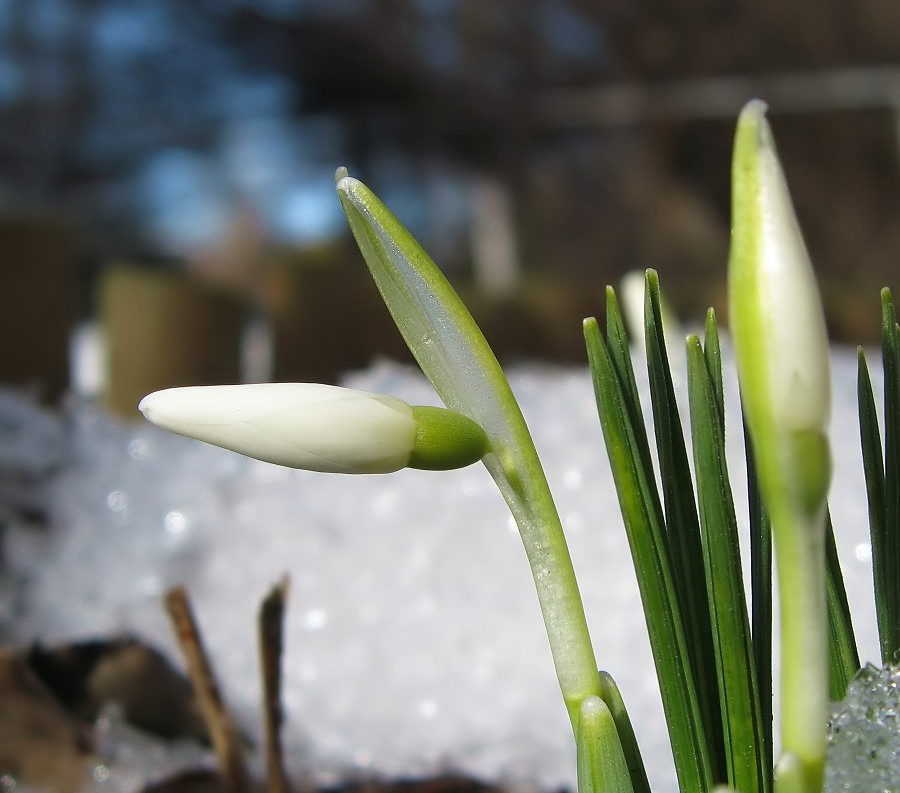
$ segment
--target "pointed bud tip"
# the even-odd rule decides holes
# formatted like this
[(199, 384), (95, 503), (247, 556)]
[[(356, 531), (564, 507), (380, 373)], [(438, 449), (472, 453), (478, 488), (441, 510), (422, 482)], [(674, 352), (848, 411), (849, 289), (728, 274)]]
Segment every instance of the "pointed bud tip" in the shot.
[(344, 165), (335, 170), (335, 185), (338, 193), (342, 193), (348, 197), (352, 197), (362, 183), (357, 179), (350, 176), (348, 170)]
[(768, 105), (764, 100), (757, 98), (753, 98), (746, 103), (741, 110), (740, 117), (741, 120), (748, 119), (758, 120), (764, 118), (768, 110)]
[(208, 387), (197, 387), (192, 386), (159, 390), (147, 395), (140, 400), (138, 408), (147, 420), (163, 428), (178, 432), (183, 431), (176, 426), (186, 421), (198, 421), (202, 423), (208, 412), (206, 396)]
[(146, 396), (139, 405), (146, 418), (164, 429), (261, 460), (291, 467), (324, 472), (355, 473), (384, 473), (405, 467), (412, 451), (416, 429), (410, 406), (401, 400), (358, 390), (313, 383), (267, 383), (261, 384), (186, 387), (162, 390)]
[(734, 166), (752, 170), (756, 167), (755, 160), (761, 150), (774, 148), (771, 132), (766, 116), (768, 108), (767, 103), (760, 99), (751, 99), (743, 107), (739, 115), (736, 129), (735, 152)]
[(148, 420), (155, 423), (153, 417), (158, 400), (158, 396), (161, 392), (157, 391), (143, 397), (138, 404), (138, 409), (144, 416)]

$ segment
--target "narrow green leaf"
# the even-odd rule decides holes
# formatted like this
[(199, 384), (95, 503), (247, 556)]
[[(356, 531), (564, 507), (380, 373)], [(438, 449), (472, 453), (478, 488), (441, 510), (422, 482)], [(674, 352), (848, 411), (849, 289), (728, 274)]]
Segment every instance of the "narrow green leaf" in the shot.
[(826, 594), (828, 606), (829, 640), (829, 693), (832, 701), (841, 701), (844, 697), (849, 683), (860, 669), (860, 663), (853, 629), (849, 604), (845, 588), (834, 535), (830, 512), (826, 524)]
[(758, 707), (759, 697), (753, 660), (753, 649), (743, 584), (737, 524), (726, 463), (722, 407), (707, 364), (707, 359), (697, 336), (688, 339), (688, 360), (691, 421), (704, 554), (722, 718), (722, 724), (728, 771), (727, 781), (730, 786), (745, 793), (765, 790), (769, 770), (765, 764), (764, 735)]
[(873, 537), (873, 570), (880, 580), (876, 585), (876, 606), (879, 602), (878, 594), (880, 589), (883, 616), (879, 616), (880, 640), (883, 664), (893, 663), (895, 653), (900, 652), (900, 335), (893, 300), (889, 290), (885, 288), (882, 292), (882, 351), (884, 371), (885, 461), (884, 497), (885, 505), (884, 522), (880, 538)]
[(773, 557), (771, 524), (760, 490), (752, 444), (744, 424), (744, 439), (748, 476), (749, 523), (750, 535), (751, 623), (754, 663), (759, 694), (760, 718), (763, 730), (763, 754), (765, 758), (765, 768), (770, 769), (766, 779), (769, 790), (773, 786), (772, 771), (774, 765), (773, 724), (772, 620), (773, 616), (772, 573), (772, 561)]
[(885, 523), (887, 511), (885, 499), (885, 473), (881, 434), (879, 428), (873, 389), (864, 351), (858, 347), (858, 404), (863, 467), (867, 493), (869, 526), (872, 558), (875, 604), (882, 662), (887, 664), (889, 652), (887, 646), (889, 634), (889, 590), (890, 582), (886, 579), (884, 567)]
[[(625, 410), (633, 426), (644, 428), (644, 417), (631, 356), (631, 350), (619, 304), (615, 291), (609, 285), (606, 290), (606, 311), (607, 345), (612, 365), (621, 387)], [(653, 470), (653, 462), (646, 431), (642, 430), (636, 434), (635, 439), (642, 467), (648, 470)]]
[(706, 578), (698, 515), (694, 495), (694, 486), (672, 379), (662, 321), (659, 280), (656, 273), (648, 269), (646, 276), (645, 334), (647, 360), (656, 443), (665, 511), (666, 536), (671, 557), (674, 581), (683, 619), (693, 675), (709, 745), (710, 757), (716, 782), (726, 779), (726, 753), (722, 739), (722, 727)]
[(579, 793), (633, 793), (631, 777), (617, 732), (615, 721), (606, 703), (598, 696), (590, 696), (580, 704), (580, 715), (576, 731), (576, 754), (578, 789)]
[(606, 286), (606, 317), (607, 343), (611, 360), (617, 375), (626, 393), (637, 403), (638, 399), (638, 391), (631, 357), (630, 346), (624, 321), (616, 292), (611, 286)]
[(625, 705), (624, 700), (612, 676), (603, 671), (599, 672), (601, 692), (601, 697), (608, 707), (614, 721), (624, 756), (629, 772), (634, 793), (651, 793), (645, 767), (632, 724)]
[(714, 309), (709, 308), (706, 315), (704, 342), (703, 349), (715, 401), (719, 407), (721, 423), (721, 429), (724, 436), (725, 430), (725, 413), (724, 388), (721, 352), (716, 315)]
[(600, 419), (641, 594), (680, 786), (685, 793), (708, 791), (714, 782), (706, 737), (695, 686), (665, 537), (663, 516), (652, 469), (644, 464), (638, 437), (645, 434), (643, 421), (633, 422), (626, 407), (627, 384), (621, 382), (595, 319), (587, 319), (584, 324), (585, 337)]

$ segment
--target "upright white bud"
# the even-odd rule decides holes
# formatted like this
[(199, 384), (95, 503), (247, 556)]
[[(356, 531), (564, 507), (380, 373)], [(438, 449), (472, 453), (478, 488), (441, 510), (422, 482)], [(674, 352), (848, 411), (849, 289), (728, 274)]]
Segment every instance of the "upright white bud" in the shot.
[(729, 266), (730, 323), (735, 346), (741, 392), (763, 498), (771, 520), (778, 574), (781, 642), (781, 730), (782, 758), (776, 769), (776, 790), (821, 793), (823, 780), (828, 683), (828, 633), (825, 580), (825, 509), (831, 469), (827, 427), (830, 405), (829, 344), (818, 290), (765, 115), (766, 104), (754, 100), (746, 105), (739, 118), (734, 150), (732, 239)]
[(443, 408), (414, 407), (397, 398), (323, 384), (274, 383), (262, 384), (186, 387), (161, 390), (145, 397), (138, 407), (149, 421), (171, 431), (272, 463), (314, 471), (334, 473), (387, 473), (407, 467), (442, 469), (462, 467), (480, 459), (489, 449), (482, 428), (467, 418)]
[(729, 266), (729, 285), (731, 324), (742, 367), (754, 387), (745, 389), (745, 401), (764, 400), (780, 425), (787, 430), (826, 429), (830, 410), (829, 348), (824, 317), (816, 281), (765, 114), (766, 106), (760, 99), (747, 103), (739, 119), (735, 146), (732, 245)]
[(740, 115), (735, 142), (733, 174), (733, 216), (729, 276), (730, 324), (734, 340), (746, 417), (758, 455), (764, 457), (780, 448), (782, 472), (793, 480), (793, 492), (811, 514), (823, 507), (830, 476), (830, 462), (826, 436), (831, 400), (829, 349), (825, 320), (813, 269), (801, 234), (765, 112), (767, 105), (756, 99), (747, 104)]

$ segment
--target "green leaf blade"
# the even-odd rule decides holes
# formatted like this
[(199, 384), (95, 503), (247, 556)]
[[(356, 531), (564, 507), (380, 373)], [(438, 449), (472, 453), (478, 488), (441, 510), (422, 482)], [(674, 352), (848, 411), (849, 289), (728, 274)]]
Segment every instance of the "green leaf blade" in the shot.
[(830, 513), (827, 518), (825, 551), (826, 559), (826, 590), (829, 632), (829, 693), (831, 701), (839, 701), (844, 698), (849, 684), (860, 668), (860, 662), (852, 622), (849, 604), (844, 584)]
[(879, 625), (882, 662), (886, 664), (894, 662), (894, 654), (900, 652), (900, 587), (897, 583), (900, 575), (900, 336), (892, 294), (885, 288), (882, 292), (882, 352), (884, 372), (884, 415), (885, 419), (884, 442), (884, 514), (879, 536), (873, 535), (873, 571), (876, 578), (876, 603)]
[(866, 485), (876, 613), (882, 662), (886, 662), (889, 627), (889, 591), (884, 572), (886, 524), (887, 507), (885, 498), (885, 466), (873, 388), (864, 350), (860, 347), (857, 352), (858, 364), (857, 382), (860, 434), (864, 476)]
[(761, 793), (768, 790), (769, 769), (767, 763), (749, 620), (743, 584), (737, 525), (725, 456), (723, 410), (715, 377), (710, 374), (707, 361), (717, 359), (714, 354), (708, 359), (697, 337), (691, 337), (688, 343), (689, 392), (695, 464), (706, 573), (722, 718), (724, 744), (727, 755), (728, 785), (745, 793)]
[(763, 731), (763, 750), (766, 768), (770, 769), (767, 779), (770, 789), (773, 783), (771, 770), (774, 766), (773, 723), (772, 699), (773, 695), (772, 628), (773, 614), (772, 575), (773, 552), (771, 523), (761, 495), (752, 445), (745, 424), (743, 424), (744, 441), (748, 476), (749, 528), (750, 539), (751, 625), (754, 663), (759, 694), (760, 715)]
[(715, 782), (686, 640), (664, 532), (664, 521), (652, 469), (647, 466), (641, 450), (647, 447), (643, 421), (633, 422), (628, 405), (630, 387), (618, 376), (611, 354), (595, 320), (589, 319), (584, 322), (585, 337), (600, 419), (639, 585), (665, 711), (680, 789), (691, 793), (709, 790)]
[(665, 512), (666, 536), (671, 557), (673, 574), (691, 660), (691, 666), (706, 732), (710, 741), (709, 752), (716, 780), (725, 780), (726, 766), (725, 748), (721, 740), (722, 726), (707, 588), (699, 520), (694, 494), (694, 485), (670, 368), (663, 325), (659, 281), (656, 273), (648, 269), (645, 284), (645, 339), (653, 418)]

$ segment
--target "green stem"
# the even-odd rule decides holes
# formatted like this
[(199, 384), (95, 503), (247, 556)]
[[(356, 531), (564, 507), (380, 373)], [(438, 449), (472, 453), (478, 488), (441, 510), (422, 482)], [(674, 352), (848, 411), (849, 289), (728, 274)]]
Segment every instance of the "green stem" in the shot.
[[(805, 793), (822, 793), (826, 747), (827, 693), (829, 689), (829, 659), (826, 642), (828, 634), (824, 564), (824, 512), (811, 518), (804, 517), (778, 499), (768, 503), (772, 519), (779, 593), (781, 648), (781, 735), (783, 756), (795, 758), (803, 768), (799, 773), (791, 762), (793, 785), (800, 774)], [(776, 768), (776, 789), (781, 790), (779, 772)]]
[(579, 589), (561, 522), (535, 451), (528, 470), (500, 466), (499, 460), (486, 459), (485, 463), (502, 493), (517, 524), (531, 569), (561, 691), (573, 728), (577, 727), (581, 703), (587, 697), (601, 694), (600, 683)]

